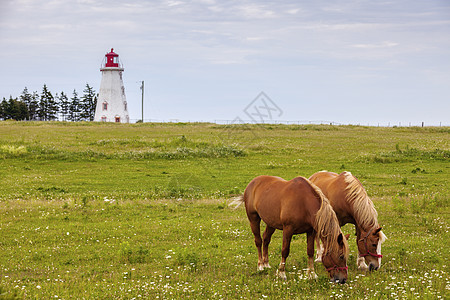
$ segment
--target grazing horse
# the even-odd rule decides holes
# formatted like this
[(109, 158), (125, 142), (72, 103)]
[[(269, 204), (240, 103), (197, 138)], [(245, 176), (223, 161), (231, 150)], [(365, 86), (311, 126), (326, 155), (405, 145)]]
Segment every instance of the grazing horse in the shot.
[[(260, 176), (253, 179), (248, 185), (243, 196), (238, 199), (239, 205), (244, 201), (247, 214), (258, 252), (258, 270), (263, 270), (270, 267), (268, 261), (268, 248), (272, 235), (276, 229), (283, 231), (282, 258), (277, 273), (282, 279), (286, 279), (285, 265), (290, 249), (291, 238), (295, 234), (307, 233), (308, 274), (309, 278), (316, 278), (317, 276), (314, 271), (314, 243), (316, 239), (321, 239), (325, 249), (322, 261), (331, 279), (336, 282), (345, 283), (347, 279), (347, 270), (348, 246), (347, 239), (343, 235), (336, 216), (329, 202), (320, 190), (307, 179), (302, 177), (298, 177), (288, 181), (278, 177), (266, 176)], [(260, 224), (261, 218), (267, 225), (261, 240)]]
[[(312, 175), (309, 180), (319, 187), (329, 200), (336, 214), (341, 226), (350, 223), (354, 224), (356, 229), (356, 238), (359, 255), (357, 261), (358, 268), (362, 270), (377, 270), (381, 265), (381, 243), (385, 241), (386, 237), (382, 231), (377, 219), (378, 214), (360, 181), (349, 172), (344, 172), (340, 174), (325, 171), (321, 171)], [(320, 261), (320, 250), (318, 250), (318, 257), (315, 261)]]

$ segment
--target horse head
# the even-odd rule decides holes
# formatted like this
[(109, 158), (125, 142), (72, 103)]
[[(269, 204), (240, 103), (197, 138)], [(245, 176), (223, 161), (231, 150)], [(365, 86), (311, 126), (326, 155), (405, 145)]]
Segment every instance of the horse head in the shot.
[(338, 246), (337, 251), (325, 251), (322, 257), (322, 262), (324, 266), (328, 272), (329, 276), (333, 282), (338, 282), (344, 284), (347, 280), (348, 275), (348, 271), (347, 262), (349, 253), (348, 242), (349, 235), (343, 236), (342, 231), (338, 236), (336, 242)]
[(361, 230), (361, 237), (358, 241), (358, 249), (361, 257), (364, 257), (366, 263), (369, 267), (369, 271), (376, 270), (381, 267), (381, 257), (382, 259), (381, 250), (381, 243), (385, 241), (386, 237), (382, 231), (382, 226), (377, 228), (373, 228), (368, 231)]

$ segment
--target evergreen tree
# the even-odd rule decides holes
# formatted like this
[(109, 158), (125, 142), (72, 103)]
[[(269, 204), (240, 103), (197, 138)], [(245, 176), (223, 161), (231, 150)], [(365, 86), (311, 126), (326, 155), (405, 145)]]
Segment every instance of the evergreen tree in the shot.
[(18, 113), (15, 119), (18, 120), (29, 120), (29, 114), (27, 106), (24, 102), (16, 100), (15, 103), (15, 104), (17, 107), (17, 111)]
[(11, 95), (10, 98), (8, 102), (9, 114), (9, 119), (16, 119), (16, 118), (19, 114), (19, 109), (17, 103), (17, 99), (13, 99)]
[(6, 120), (6, 116), (5, 118), (6, 112), (7, 102), (5, 98), (3, 97), (2, 103), (1, 101), (0, 104), (0, 119), (5, 120)]
[(93, 121), (94, 119), (95, 112), (97, 100), (97, 97), (94, 89), (88, 84), (86, 84), (86, 86), (84, 90), (83, 91), (84, 94), (81, 98), (81, 112), (80, 116), (82, 120), (87, 121)]
[(6, 113), (5, 115), (6, 119), (14, 119), (15, 117), (18, 113), (18, 109), (12, 96), (10, 96), (9, 100), (6, 105)]
[(39, 101), (39, 96), (37, 92), (35, 90), (31, 96), (31, 100), (28, 106), (29, 120), (38, 120), (38, 112), (39, 104), (38, 99)]
[(70, 108), (70, 104), (71, 104), (67, 96), (64, 92), (61, 92), (61, 95), (59, 96), (60, 112), (62, 121), (67, 121), (68, 119)]
[(57, 94), (53, 97), (50, 92), (48, 99), (48, 120), (50, 121), (57, 120), (57, 116), (59, 111), (59, 98)]
[(40, 94), (35, 91), (31, 93), (26, 86), (18, 98), (13, 98), (11, 95), (8, 101), (4, 96), (0, 104), (0, 119), (35, 120), (47, 121), (56, 120), (60, 118), (64, 121), (93, 121), (94, 119), (96, 106), (98, 95), (92, 87), (87, 83), (83, 91), (83, 95), (80, 99), (75, 89), (72, 96), (69, 100), (67, 93), (61, 92), (60, 96), (58, 93), (54, 96), (45, 83)]
[[(59, 112), (59, 106), (60, 102), (59, 95), (58, 93), (55, 93), (54, 98), (54, 102), (57, 103), (58, 107), (58, 111), (56, 112)], [(56, 114), (53, 120), (57, 120), (58, 118), (58, 114)]]
[(6, 120), (6, 119), (23, 120), (27, 119), (28, 115), (28, 111), (26, 106), (23, 102), (18, 100), (17, 98), (13, 98), (11, 95), (8, 101), (4, 98), (0, 104), (0, 109), (1, 113), (0, 118)]
[(30, 106), (30, 105), (32, 101), (32, 96), (28, 91), (27, 87), (25, 87), (20, 97), (21, 102), (22, 102), (26, 105), (27, 109), (28, 111)]
[(80, 111), (81, 113), (80, 104), (80, 100), (76, 91), (75, 89), (73, 92), (73, 96), (72, 96), (69, 108), (70, 108), (69, 111), (68, 119), (71, 121), (76, 121), (74, 122), (80, 121)]
[(46, 85), (44, 84), (43, 90), (40, 96), (40, 101), (38, 105), (38, 113), (39, 119), (43, 121), (47, 121), (56, 120), (57, 118), (58, 109), (58, 105), (57, 101), (50, 91), (48, 89)]
[(50, 112), (49, 110), (53, 96), (46, 86), (46, 84), (45, 83), (41, 94), (38, 108), (38, 112), (39, 120), (43, 121), (47, 121), (50, 120)]

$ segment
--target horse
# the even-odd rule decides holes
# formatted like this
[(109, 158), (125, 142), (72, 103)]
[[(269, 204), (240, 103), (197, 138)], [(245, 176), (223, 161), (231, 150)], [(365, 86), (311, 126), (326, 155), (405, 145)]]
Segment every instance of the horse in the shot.
[[(258, 272), (270, 267), (268, 260), (268, 249), (272, 235), (276, 229), (283, 231), (282, 258), (277, 271), (278, 276), (286, 281), (285, 264), (290, 251), (290, 244), (293, 235), (307, 233), (308, 278), (317, 278), (314, 269), (314, 243), (316, 239), (320, 239), (325, 247), (322, 262), (328, 273), (331, 280), (341, 283), (345, 283), (348, 275), (347, 261), (349, 252), (347, 238), (342, 233), (336, 216), (328, 200), (320, 190), (307, 179), (303, 177), (297, 177), (289, 181), (276, 177), (263, 175), (255, 178), (248, 184), (243, 195), (237, 199), (237, 206), (244, 203), (258, 253)], [(260, 233), (260, 223), (262, 219), (266, 225), (262, 240)]]
[[(381, 244), (387, 239), (380, 226), (377, 219), (378, 214), (372, 202), (364, 188), (358, 179), (349, 172), (344, 172), (340, 174), (325, 171), (321, 171), (312, 175), (309, 180), (319, 187), (329, 200), (336, 214), (341, 226), (350, 223), (355, 225), (358, 251), (358, 256), (357, 263), (358, 269), (365, 271), (370, 270), (376, 270), (381, 267)], [(320, 261), (320, 250), (318, 250), (316, 261)]]

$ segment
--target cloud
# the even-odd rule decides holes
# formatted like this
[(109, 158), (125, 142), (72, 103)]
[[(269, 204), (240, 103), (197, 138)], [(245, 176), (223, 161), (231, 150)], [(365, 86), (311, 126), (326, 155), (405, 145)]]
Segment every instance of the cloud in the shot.
[[(225, 98), (234, 99), (238, 90), (253, 95), (253, 89), (271, 89), (287, 95), (293, 99), (292, 92), (301, 89), (306, 94), (309, 88), (311, 100), (319, 93), (331, 93), (328, 98), (340, 97), (334, 88), (351, 95), (354, 83), (372, 83), (384, 88), (389, 81), (411, 86), (429, 76), (437, 78), (449, 70), (448, 54), (450, 47), (450, 7), (441, 1), (330, 1), (322, 2), (286, 0), (280, 1), (160, 0), (151, 1), (137, 0), (26, 0), (0, 1), (0, 55), (3, 60), (3, 74), (0, 78), (0, 90), (12, 94), (2, 83), (17, 82), (20, 88), (32, 80), (55, 82), (65, 75), (70, 83), (80, 81), (84, 84), (92, 69), (92, 78), (99, 78), (97, 68), (106, 52), (114, 46), (126, 67), (125, 78), (135, 77), (141, 80), (147, 76), (158, 82), (155, 86), (176, 98), (197, 98), (198, 93), (218, 93), (217, 88)], [(434, 80), (436, 86), (443, 85), (442, 81)], [(224, 82), (236, 88), (230, 89)], [(202, 85), (205, 80), (210, 84)]]
[(393, 42), (385, 41), (380, 43), (374, 44), (358, 44), (352, 45), (350, 46), (356, 48), (371, 49), (388, 48), (395, 47), (399, 45), (399, 43)]

